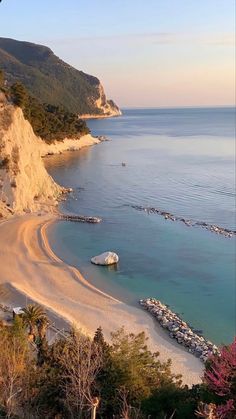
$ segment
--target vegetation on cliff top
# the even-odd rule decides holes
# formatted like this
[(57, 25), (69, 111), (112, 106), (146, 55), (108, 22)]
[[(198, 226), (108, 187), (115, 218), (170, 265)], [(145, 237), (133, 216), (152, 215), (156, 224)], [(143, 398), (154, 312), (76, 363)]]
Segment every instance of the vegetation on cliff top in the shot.
[(135, 419), (189, 419), (199, 417), (217, 419), (235, 419), (235, 393), (236, 365), (235, 361), (236, 341), (231, 345), (222, 349), (220, 356), (215, 356), (210, 359), (206, 368), (203, 384), (195, 386), (191, 389), (181, 384), (181, 377), (171, 374), (171, 362), (160, 362), (158, 353), (151, 353), (147, 347), (147, 340), (144, 333), (134, 334), (126, 334), (123, 328), (112, 334), (111, 345), (105, 341), (101, 327), (96, 330), (93, 340), (72, 328), (69, 332), (59, 332), (51, 345), (47, 339), (47, 328), (50, 326), (45, 312), (41, 306), (28, 305), (20, 316), (16, 316), (12, 325), (0, 324), (0, 416), (11, 418), (66, 418)]
[(19, 81), (9, 87), (4, 85), (4, 78), (3, 71), (0, 69), (0, 88), (11, 101), (16, 105), (22, 108), (25, 117), (31, 124), (35, 134), (39, 136), (44, 140), (49, 143), (55, 140), (59, 141), (68, 138), (79, 139), (82, 135), (86, 135), (90, 132), (85, 122), (79, 118), (76, 114), (66, 111), (63, 107), (55, 106), (50, 104), (40, 103), (35, 97), (31, 96), (23, 85)]
[(27, 42), (24, 42), (6, 38), (0, 38), (0, 67), (4, 70), (8, 83), (12, 84), (19, 81), (24, 84), (32, 96), (36, 97), (42, 103), (49, 103), (55, 106), (62, 106), (70, 112), (80, 114), (98, 114), (103, 112), (96, 106), (96, 101), (99, 97), (99, 92), (98, 88), (100, 84), (99, 80), (95, 77), (87, 74), (74, 68), (61, 60), (47, 47)]
[(10, 87), (10, 96), (14, 104), (21, 107), (25, 117), (31, 124), (35, 133), (48, 142), (52, 142), (54, 140), (62, 140), (65, 138), (79, 138), (83, 135), (87, 134), (90, 132), (85, 122), (79, 118), (76, 114), (67, 111), (62, 107), (56, 106), (49, 104), (42, 104), (35, 98), (29, 95), (27, 91), (21, 83), (17, 82)]

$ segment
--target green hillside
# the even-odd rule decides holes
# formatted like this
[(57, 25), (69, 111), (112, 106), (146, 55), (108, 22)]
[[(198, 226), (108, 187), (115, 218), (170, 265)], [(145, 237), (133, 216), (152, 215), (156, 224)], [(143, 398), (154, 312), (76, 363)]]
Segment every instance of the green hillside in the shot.
[[(97, 78), (84, 73), (76, 69), (59, 59), (48, 47), (27, 42), (24, 42), (6, 38), (0, 38), (0, 67), (4, 72), (8, 83), (21, 82), (25, 85), (31, 94), (36, 97), (42, 102), (49, 103), (56, 106), (62, 106), (71, 112), (82, 114), (99, 114), (103, 111), (97, 107), (96, 101), (100, 96), (99, 89), (100, 83)], [(106, 101), (111, 106), (117, 107), (110, 101)]]

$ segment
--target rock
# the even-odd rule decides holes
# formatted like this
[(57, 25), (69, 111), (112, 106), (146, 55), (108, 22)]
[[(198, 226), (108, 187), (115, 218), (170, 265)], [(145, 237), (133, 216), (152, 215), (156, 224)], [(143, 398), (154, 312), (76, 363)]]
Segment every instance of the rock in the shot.
[(206, 340), (204, 337), (197, 334), (203, 332), (195, 329), (193, 331), (190, 326), (185, 322), (181, 318), (179, 315), (171, 311), (167, 305), (161, 303), (159, 300), (149, 298), (145, 300), (140, 300), (140, 304), (152, 314), (157, 320), (161, 326), (169, 331), (169, 335), (172, 339), (176, 339), (178, 343), (184, 346), (191, 353), (205, 362), (212, 353), (219, 353), (218, 347), (211, 342)]
[(116, 253), (108, 251), (109, 252), (105, 252), (97, 256), (91, 258), (91, 262), (94, 264), (99, 265), (110, 265), (118, 263), (119, 259), (118, 255)]
[(173, 326), (172, 328), (172, 332), (178, 332), (179, 331), (179, 327), (177, 326)]

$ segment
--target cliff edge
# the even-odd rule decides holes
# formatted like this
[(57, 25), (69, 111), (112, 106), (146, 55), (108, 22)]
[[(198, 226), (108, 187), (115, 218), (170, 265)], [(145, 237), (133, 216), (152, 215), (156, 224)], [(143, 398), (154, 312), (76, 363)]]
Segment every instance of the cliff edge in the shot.
[(50, 144), (46, 144), (41, 138), (36, 136), (30, 124), (24, 117), (21, 109), (10, 104), (6, 100), (3, 94), (0, 93), (0, 196), (0, 218), (10, 216), (14, 214), (22, 214), (41, 210), (52, 211), (58, 203), (58, 200), (61, 194), (67, 192), (67, 190), (58, 185), (52, 178), (45, 169), (42, 157), (48, 154), (60, 153), (66, 150), (77, 150), (83, 147), (98, 143), (98, 139), (94, 138), (89, 134), (82, 137), (78, 140), (68, 139)]
[(52, 50), (46, 46), (0, 37), (0, 68), (4, 71), (8, 85), (10, 85), (16, 82), (20, 82), (25, 86), (32, 96), (36, 97), (41, 103), (49, 103), (52, 105), (61, 106), (68, 111), (79, 115), (83, 115), (84, 118), (93, 116), (100, 117), (120, 116), (121, 112), (118, 106), (111, 100), (107, 100), (102, 84), (98, 78), (78, 70), (62, 60), (54, 54)]

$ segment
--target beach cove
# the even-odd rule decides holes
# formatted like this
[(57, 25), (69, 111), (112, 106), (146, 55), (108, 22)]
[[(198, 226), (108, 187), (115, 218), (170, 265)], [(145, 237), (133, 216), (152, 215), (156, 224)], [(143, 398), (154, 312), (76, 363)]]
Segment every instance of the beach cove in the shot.
[[(28, 301), (37, 302), (47, 308), (49, 316), (59, 328), (69, 328), (69, 324), (74, 324), (85, 333), (92, 336), (97, 327), (102, 326), (106, 339), (110, 340), (110, 332), (124, 326), (127, 331), (137, 333), (144, 330), (149, 338), (149, 349), (160, 352), (161, 360), (172, 359), (172, 371), (183, 375), (183, 382), (190, 385), (200, 382), (204, 364), (171, 339), (166, 332), (146, 313), (138, 307), (138, 298), (157, 297), (176, 312), (182, 312), (184, 320), (203, 332), (209, 340), (211, 332), (215, 343), (227, 342), (230, 338), (233, 324), (229, 322), (232, 304), (225, 304), (232, 291), (231, 285), (233, 269), (232, 254), (235, 239), (216, 235), (209, 231), (174, 223), (166, 217), (157, 217), (149, 211), (135, 211), (135, 205), (148, 206), (158, 207), (184, 217), (220, 225), (224, 228), (234, 230), (230, 206), (231, 192), (225, 195), (225, 190), (216, 195), (219, 211), (212, 211), (216, 203), (209, 201), (210, 207), (204, 207), (204, 196), (197, 193), (199, 185), (192, 184), (195, 174), (193, 170), (192, 178), (178, 180), (179, 165), (170, 174), (164, 172), (168, 182), (163, 177), (163, 165), (181, 155), (181, 141), (177, 155), (173, 137), (139, 131), (138, 137), (134, 132), (124, 133), (124, 126), (134, 129), (134, 117), (126, 114), (118, 120), (101, 121), (90, 121), (92, 130), (97, 136), (105, 135), (112, 138), (112, 142), (103, 142), (98, 146), (51, 156), (44, 161), (53, 178), (62, 186), (74, 190), (60, 203), (60, 210), (65, 215), (61, 217), (55, 212), (47, 215), (44, 211), (11, 219), (0, 224), (1, 266), (0, 281), (1, 291), (10, 305), (26, 305)], [(90, 257), (107, 250), (116, 250), (122, 258), (117, 266), (107, 268), (91, 266)], [(191, 147), (196, 155), (196, 141), (202, 141), (201, 135), (196, 138), (183, 133), (182, 142), (188, 148), (187, 157), (192, 167)], [(98, 217), (102, 222), (96, 224), (69, 222), (70, 214), (87, 218)], [(203, 153), (208, 160), (213, 141), (208, 132), (207, 140), (211, 144)], [(193, 198), (207, 211), (201, 213), (202, 207), (190, 205)], [(223, 273), (228, 282), (219, 288)], [(155, 190), (149, 188), (149, 179), (154, 179)], [(150, 129), (150, 113), (144, 117), (149, 121), (145, 128)], [(213, 286), (216, 291), (212, 296), (212, 306), (209, 298)], [(218, 141), (231, 141), (231, 134), (227, 133), (230, 140), (225, 137)], [(226, 257), (231, 270), (225, 271)], [(220, 199), (222, 194), (229, 197), (228, 201)], [(217, 152), (215, 152), (215, 163), (219, 164)], [(216, 303), (218, 307), (218, 319), (214, 308)], [(113, 128), (118, 123), (119, 135)], [(182, 155), (179, 162), (187, 164)], [(173, 194), (173, 179), (177, 193)], [(219, 295), (224, 299), (217, 303)], [(214, 318), (218, 323), (214, 330)], [(200, 152), (198, 164), (203, 157)], [(201, 181), (205, 183), (204, 172)], [(149, 173), (143, 172), (146, 166)]]
[[(97, 147), (48, 158), (47, 168), (56, 181), (64, 186), (73, 186), (73, 192), (61, 206), (62, 212), (102, 217), (100, 225), (60, 222), (49, 227), (49, 241), (55, 253), (66, 262), (77, 267), (95, 287), (132, 306), (137, 306), (138, 300), (150, 297), (160, 300), (178, 314), (195, 329), (202, 331), (204, 337), (217, 345), (231, 342), (235, 333), (234, 311), (235, 307), (235, 239), (199, 227), (198, 221), (235, 231), (234, 198), (234, 108), (213, 108), (209, 109), (165, 109), (127, 110), (120, 118), (88, 122), (94, 135), (106, 135), (112, 141), (103, 143)], [(121, 258), (116, 269), (91, 266), (90, 258), (107, 250), (115, 251)], [(191, 227), (180, 221), (174, 221), (151, 211), (137, 211), (136, 207), (160, 209), (165, 214), (172, 214), (197, 224)]]
[(22, 299), (30, 299), (46, 307), (49, 314), (58, 319), (58, 324), (64, 320), (64, 328), (67, 323), (74, 324), (85, 333), (92, 336), (97, 327), (102, 325), (105, 337), (109, 339), (111, 331), (116, 330), (123, 325), (126, 330), (135, 333), (144, 330), (149, 338), (149, 347), (154, 351), (160, 351), (160, 357), (163, 361), (172, 358), (172, 372), (183, 375), (183, 382), (190, 385), (200, 382), (203, 369), (201, 362), (169, 339), (159, 326), (155, 324), (151, 317), (138, 308), (132, 307), (115, 299), (92, 286), (76, 268), (68, 265), (58, 258), (50, 248), (47, 238), (47, 227), (58, 219), (53, 215), (27, 215), (19, 217), (0, 223), (0, 245), (1, 249), (0, 256), (1, 271), (0, 276), (0, 284), (3, 289), (8, 290), (8, 302), (18, 305), (20, 294)]

